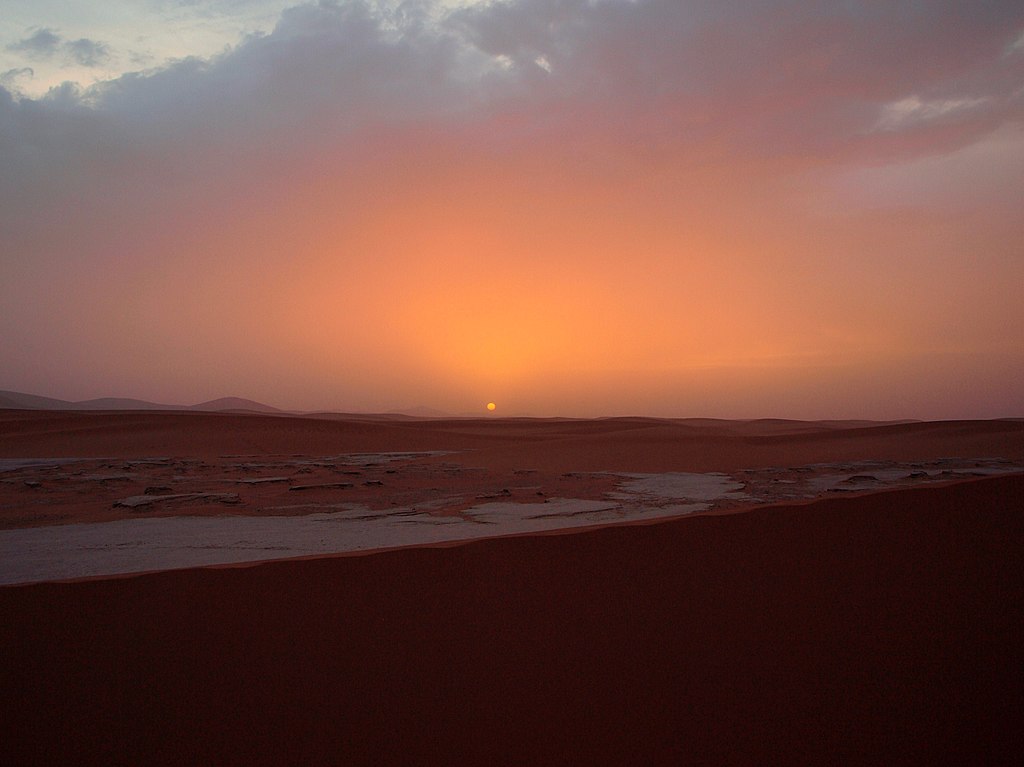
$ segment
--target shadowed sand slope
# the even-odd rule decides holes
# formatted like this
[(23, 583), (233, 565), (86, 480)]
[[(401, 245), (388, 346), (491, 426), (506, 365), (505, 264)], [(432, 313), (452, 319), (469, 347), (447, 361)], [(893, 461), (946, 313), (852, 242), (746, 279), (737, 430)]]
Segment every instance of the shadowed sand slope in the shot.
[(0, 589), (0, 655), (3, 677), (0, 762), (103, 764), (757, 764), (1019, 764), (1022, 754), (1022, 565), (1024, 479), (1019, 475), (652, 524), (321, 559)]

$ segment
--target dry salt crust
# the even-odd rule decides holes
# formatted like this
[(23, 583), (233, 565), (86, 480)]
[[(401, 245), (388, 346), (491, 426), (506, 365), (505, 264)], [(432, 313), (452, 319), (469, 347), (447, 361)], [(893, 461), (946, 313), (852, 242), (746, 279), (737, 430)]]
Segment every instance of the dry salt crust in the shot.
[[(300, 516), (183, 516), (0, 530), (0, 584), (14, 584), (370, 550), (464, 540), (678, 516), (739, 505), (813, 498), (829, 493), (876, 490), (944, 480), (1018, 472), (1023, 468), (1000, 459), (942, 459), (918, 463), (864, 462), (750, 470), (732, 473), (614, 473), (623, 480), (602, 501), (552, 497), (543, 503), (485, 502), (452, 516), (434, 516), (422, 505), (379, 511), (357, 504), (296, 504), (263, 509), (270, 512), (309, 509), (311, 513)], [(333, 457), (329, 460), (355, 464), (384, 463), (440, 453), (377, 453)], [(0, 471), (67, 463), (72, 460), (21, 459), (0, 461)], [(126, 499), (129, 505), (145, 496)]]

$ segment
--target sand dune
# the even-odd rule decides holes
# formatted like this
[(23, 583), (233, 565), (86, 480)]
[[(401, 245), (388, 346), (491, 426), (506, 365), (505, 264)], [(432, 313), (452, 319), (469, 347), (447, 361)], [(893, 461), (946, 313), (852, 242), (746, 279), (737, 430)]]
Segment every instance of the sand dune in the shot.
[[(369, 509), (395, 495), (435, 494), (438, 476), (459, 477), (450, 487), (483, 496), (510, 479), (546, 491), (564, 481), (580, 497), (663, 491), (666, 482), (693, 496), (718, 494), (707, 513), (677, 519), (231, 566), (0, 588), (0, 764), (824, 764), (1019, 764), (1024, 753), (1022, 710), (1024, 474), (971, 478), (942, 466), (1013, 466), (1024, 460), (1024, 423), (1012, 421), (889, 424), (752, 422), (676, 422), (653, 419), (388, 421), (164, 413), (77, 413), (0, 411), (0, 458), (6, 461), (5, 509), (17, 498), (60, 499), (73, 514), (154, 514), (157, 522), (204, 514), (179, 497), (161, 512), (114, 508), (111, 498), (140, 498), (133, 486), (160, 476), (178, 497), (187, 471), (230, 479), (238, 501), (210, 513), (252, 515), (252, 498), (298, 497), (315, 508), (339, 493), (358, 492)], [(748, 496), (770, 487), (812, 489), (819, 499), (761, 505), (724, 498), (740, 483)], [(918, 487), (886, 486), (911, 465), (932, 466)], [(362, 455), (358, 469), (308, 456)], [(868, 460), (875, 474), (837, 475), (830, 467), (855, 468)], [(62, 522), (52, 520), (15, 526), (27, 534)], [(395, 463), (366, 461), (372, 451), (391, 451)], [(691, 478), (721, 471), (717, 489)], [(331, 488), (302, 489), (352, 470)], [(502, 495), (511, 506), (529, 499)]]
[(472, 450), (474, 463), (481, 466), (555, 470), (710, 471), (840, 460), (922, 459), (955, 456), (1024, 459), (1024, 422), (1012, 420), (910, 423), (866, 426), (861, 422), (702, 422), (698, 425), (663, 419), (434, 419), (395, 421), (362, 417), (285, 417), (229, 414), (121, 412), (110, 413), (0, 410), (0, 457), (100, 457), (139, 458), (165, 455), (198, 458), (235, 454), (320, 454), (406, 450)]
[(1022, 477), (1012, 477), (825, 501), (816, 504), (556, 536), (496, 539), (447, 548), (417, 548), (371, 555), (0, 589), (0, 649), (4, 663), (3, 763), (436, 764), (823, 764), (1017, 764), (1021, 755), (1022, 540)]

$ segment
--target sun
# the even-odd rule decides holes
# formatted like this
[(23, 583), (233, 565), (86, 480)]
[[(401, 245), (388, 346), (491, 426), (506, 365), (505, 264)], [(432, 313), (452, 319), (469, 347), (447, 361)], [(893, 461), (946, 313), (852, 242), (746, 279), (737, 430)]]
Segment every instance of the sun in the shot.
[(496, 408), (496, 404), (493, 402), (489, 402), (486, 406), (487, 410), (493, 412)]

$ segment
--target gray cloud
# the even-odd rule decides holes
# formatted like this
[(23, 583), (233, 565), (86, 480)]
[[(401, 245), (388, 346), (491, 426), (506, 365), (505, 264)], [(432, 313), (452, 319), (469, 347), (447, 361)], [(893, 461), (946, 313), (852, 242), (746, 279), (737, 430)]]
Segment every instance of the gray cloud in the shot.
[[(905, 141), (894, 151), (874, 129), (880, 122), (923, 137), (936, 121), (891, 119), (901, 103), (945, 104), (972, 103), (976, 108), (944, 112), (943, 130), (916, 146), (923, 151), (966, 138), (950, 128), (952, 124), (976, 135), (1021, 109), (1012, 97), (1024, 75), (1024, 57), (1004, 55), (1024, 20), (1014, 4), (988, 3), (978, 12), (964, 13), (955, 4), (925, 3), (888, 12), (850, 8), (848, 3), (787, 2), (752, 6), (739, 2), (692, 2), (684, 6), (673, 0), (520, 0), (470, 7), (449, 13), (439, 28), (426, 22), (430, 2), (404, 3), (384, 8), (359, 1), (301, 4), (285, 11), (272, 34), (248, 38), (230, 52), (210, 60), (182, 60), (155, 72), (125, 76), (85, 93), (89, 105), (122, 124), (149, 125), (162, 134), (175, 129), (230, 135), (236, 125), (244, 136), (274, 136), (277, 130), (345, 131), (370, 124), (424, 120), (466, 123), (512, 105), (529, 120), (515, 123), (526, 130), (589, 130), (596, 122), (678, 143), (724, 140), (743, 152), (830, 155), (912, 150)], [(97, 66), (112, 54), (104, 43), (88, 40), (64, 41), (53, 30), (42, 29), (16, 44), (21, 51), (65, 55), (82, 66)]]
[[(419, 141), (426, 156), (452, 144), (464, 151), (501, 157), (530, 144), (584, 163), (614, 156), (616, 168), (664, 153), (698, 166), (717, 161), (742, 166), (782, 158), (796, 170), (909, 159), (964, 146), (1003, 123), (1024, 117), (1018, 84), (1024, 79), (1024, 56), (1005, 56), (1024, 22), (1024, 10), (1013, 4), (988, 4), (984, 13), (965, 13), (952, 3), (922, 3), (885, 11), (832, 3), (677, 2), (673, 0), (516, 0), (456, 10), (432, 24), (429, 1), (382, 6), (358, 0), (302, 4), (286, 10), (271, 33), (249, 38), (212, 60), (192, 58), (83, 89), (66, 84), (35, 100), (0, 92), (0, 201), (7, 213), (63, 196), (128, 205), (175, 194), (172, 179), (204, 180), (223, 194), (261, 168), (313, 173), (333, 165), (342, 178), (347, 163), (389, 155), (389, 148)], [(84, 65), (110, 54), (100, 42), (63, 40), (53, 30), (41, 29), (19, 43), (38, 51), (75, 46)], [(971, 104), (971, 109), (934, 109), (936, 104)]]
[(109, 46), (101, 42), (84, 38), (66, 42), (63, 47), (66, 54), (79, 65), (87, 67), (99, 67), (111, 58), (111, 52)]
[(61, 45), (62, 39), (53, 29), (41, 28), (19, 41), (8, 45), (6, 49), (21, 53), (33, 58), (46, 58), (56, 55)]
[[(607, 117), (620, 108), (625, 120), (635, 119), (637, 110), (654, 112), (675, 136), (705, 132), (744, 150), (791, 155), (795, 151), (830, 155), (890, 150), (867, 136), (890, 105), (908, 98), (931, 103), (985, 104), (943, 124), (974, 125), (977, 132), (990, 129), (1014, 111), (1013, 94), (1024, 79), (1024, 58), (1009, 60), (1003, 53), (1019, 32), (1024, 14), (1018, 3), (994, 2), (969, 7), (954, 3), (925, 2), (885, 9), (840, 3), (779, 2), (767, 3), (658, 0), (630, 3), (577, 0), (523, 0), (468, 7), (449, 16), (448, 24), (479, 49), (529, 67), (539, 54), (548, 62), (562, 93), (584, 102), (600, 102)], [(945, 140), (963, 141), (947, 132), (933, 137), (938, 144), (919, 147), (930, 152)], [(929, 128), (925, 120), (901, 125), (922, 134)]]
[(74, 40), (65, 40), (57, 31), (47, 28), (40, 28), (21, 40), (6, 46), (8, 50), (19, 53), (33, 59), (45, 59), (60, 58), (67, 62), (86, 67), (99, 67), (111, 58), (111, 50), (105, 43), (85, 38)]
[[(500, 155), (525, 142), (540, 142), (578, 157), (582, 151), (635, 157), (665, 152), (697, 162), (782, 158), (799, 167), (906, 159), (963, 146), (1004, 122), (1021, 119), (1024, 109), (1017, 91), (1024, 76), (1024, 56), (1005, 56), (1024, 20), (1016, 4), (988, 4), (984, 13), (967, 13), (948, 3), (922, 3), (887, 12), (834, 3), (789, 2), (755, 5), (739, 2), (693, 2), (684, 6), (674, 0), (514, 0), (449, 12), (440, 25), (429, 23), (430, 2), (381, 6), (359, 1), (306, 3), (286, 10), (270, 34), (250, 37), (215, 59), (184, 59), (155, 71), (132, 74), (83, 90), (65, 85), (41, 99), (0, 98), (1, 195), (24, 199), (23, 188), (72, 188), (79, 178), (97, 198), (121, 194), (111, 175), (152, 173), (213, 175), (217, 167), (230, 179), (258, 155), (269, 165), (323, 167), (327, 157), (371, 156), (386, 144), (417, 136), (460, 143), (466, 150)], [(110, 53), (103, 44), (85, 40), (67, 42), (45, 28), (18, 43), (32, 50), (75, 49), (82, 65), (94, 65)], [(971, 104), (971, 109), (936, 109), (935, 104)]]
[(25, 78), (30, 78), (34, 76), (34, 70), (30, 67), (22, 67), (10, 69), (0, 74), (0, 86), (10, 88), (15, 87), (18, 80)]

